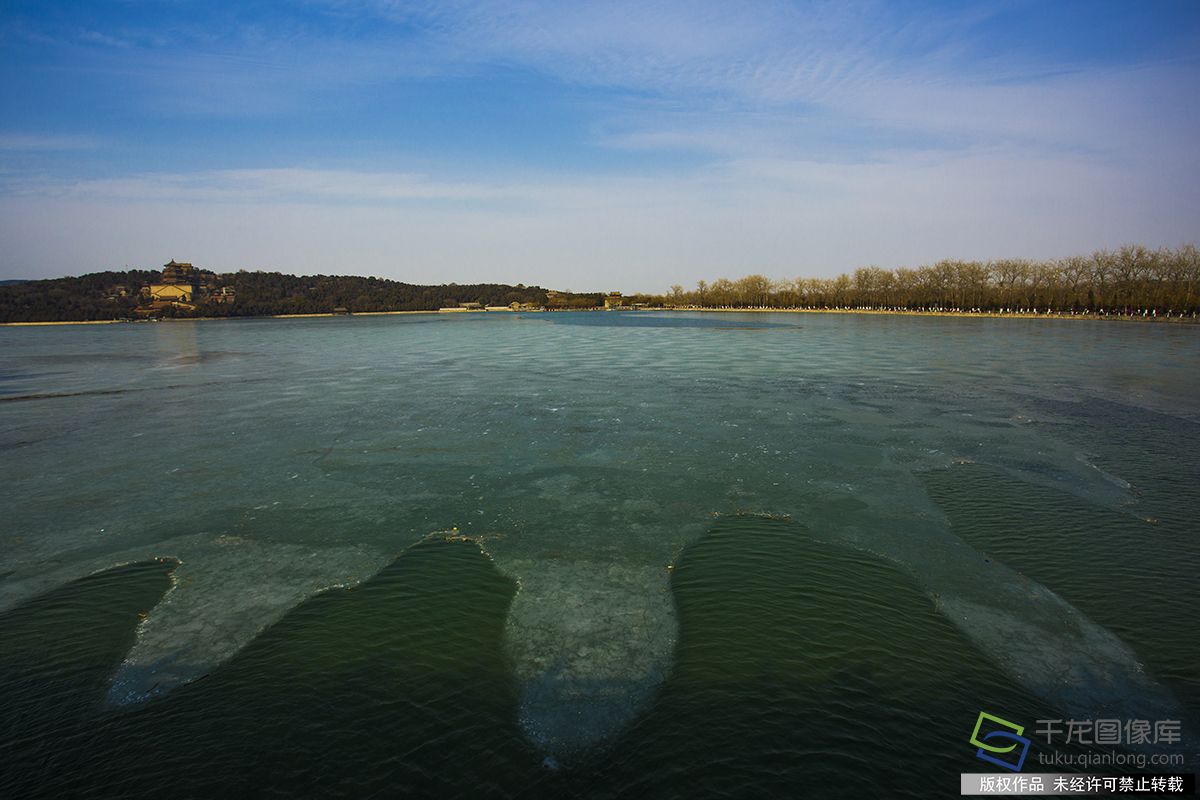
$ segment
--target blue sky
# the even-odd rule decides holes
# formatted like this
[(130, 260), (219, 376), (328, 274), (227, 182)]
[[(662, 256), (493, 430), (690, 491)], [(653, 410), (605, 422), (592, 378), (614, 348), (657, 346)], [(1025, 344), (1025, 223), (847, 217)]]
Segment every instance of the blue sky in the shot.
[(894, 268), (943, 258), (1054, 257), (1128, 242), (1172, 246), (1200, 240), (1200, 2), (829, 3), (573, 2), (390, 2), (386, 0), (215, 3), (184, 0), (4, 1), (0, 22), (0, 278), (45, 277), (187, 259), (207, 268), (370, 274), (417, 282), (519, 281), (575, 290), (665, 290), (670, 284), (762, 272), (775, 277), (826, 276), (870, 263)]

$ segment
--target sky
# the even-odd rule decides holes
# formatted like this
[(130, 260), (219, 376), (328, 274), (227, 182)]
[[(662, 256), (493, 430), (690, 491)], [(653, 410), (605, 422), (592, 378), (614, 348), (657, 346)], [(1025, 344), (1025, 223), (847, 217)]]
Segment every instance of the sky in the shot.
[(1200, 2), (917, 2), (661, 2), (298, 0), (294, 2), (169, 0), (3, 0), (0, 14), (0, 279), (54, 277), (109, 269), (156, 268), (173, 258), (218, 271), (265, 269), (300, 274), (360, 274), (421, 283), (507, 282), (578, 291), (664, 291), (671, 285), (760, 272), (776, 278), (827, 277), (865, 265), (914, 266), (943, 258), (1058, 257), (1129, 243), (1172, 247), (1200, 241)]

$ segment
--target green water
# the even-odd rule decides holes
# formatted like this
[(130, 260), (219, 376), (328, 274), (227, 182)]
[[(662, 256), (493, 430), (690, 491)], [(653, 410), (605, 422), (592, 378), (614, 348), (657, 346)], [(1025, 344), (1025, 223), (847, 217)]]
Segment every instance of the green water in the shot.
[(1184, 719), (1184, 754), (1194, 760), (1199, 699), (1200, 338), (1190, 329), (1096, 323), (763, 315), (605, 314), (243, 321), (0, 331), (0, 446), (6, 522), (0, 534), (0, 795), (215, 794), (385, 796), (953, 796), (958, 772), (987, 770), (966, 741), (981, 709), (1032, 726), (1038, 718), (1111, 716)]

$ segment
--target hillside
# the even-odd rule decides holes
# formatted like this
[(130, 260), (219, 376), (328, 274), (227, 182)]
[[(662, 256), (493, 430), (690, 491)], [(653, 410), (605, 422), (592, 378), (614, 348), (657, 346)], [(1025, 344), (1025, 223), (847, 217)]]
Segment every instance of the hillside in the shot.
[[(189, 304), (156, 304), (152, 314), (166, 316), (251, 316), (285, 314), (326, 313), (343, 308), (352, 312), (434, 310), (463, 303), (479, 303), (486, 306), (518, 304), (548, 305), (548, 293), (542, 287), (504, 284), (418, 285), (371, 277), (314, 275), (302, 277), (275, 272), (240, 272), (216, 275), (216, 284), (231, 289), (235, 300), (228, 302), (200, 298)], [(98, 272), (80, 276), (0, 285), (0, 322), (38, 322), (106, 320), (134, 317), (141, 306), (144, 315), (149, 307), (141, 287), (161, 279), (158, 271), (131, 270)], [(592, 307), (602, 302), (599, 294), (559, 295), (551, 306)]]

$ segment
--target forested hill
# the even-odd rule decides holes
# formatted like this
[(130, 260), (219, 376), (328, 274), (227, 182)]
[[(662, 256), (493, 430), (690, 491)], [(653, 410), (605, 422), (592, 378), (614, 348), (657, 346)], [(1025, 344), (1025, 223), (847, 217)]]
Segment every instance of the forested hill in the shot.
[(204, 311), (205, 316), (235, 316), (306, 313), (327, 313), (336, 308), (345, 308), (352, 312), (433, 310), (476, 301), (485, 306), (509, 305), (514, 302), (544, 305), (548, 298), (544, 288), (498, 284), (472, 284), (418, 285), (371, 277), (343, 276), (295, 276), (272, 272), (240, 272), (221, 276), (221, 282), (236, 291), (236, 302)]
[[(0, 322), (69, 321), (102, 320), (128, 317), (137, 303), (140, 287), (159, 274), (148, 270), (128, 270), (99, 272), (76, 277), (45, 280), (33, 280), (0, 285)], [(119, 287), (124, 287), (129, 296), (116, 298)]]
[[(216, 284), (234, 289), (236, 300), (224, 303), (197, 301), (194, 308), (169, 305), (155, 311), (168, 316), (244, 316), (309, 313), (328, 313), (340, 307), (353, 312), (415, 310), (431, 310), (473, 301), (486, 305), (508, 305), (514, 302), (546, 305), (547, 291), (539, 287), (486, 284), (425, 286), (369, 277), (339, 276), (297, 276), (271, 272), (241, 272), (216, 275)], [(132, 270), (100, 272), (79, 276), (0, 286), (0, 322), (79, 321), (128, 318), (145, 299), (139, 295), (144, 284), (159, 280), (160, 272)], [(588, 294), (587, 303), (593, 306), (597, 300)]]

